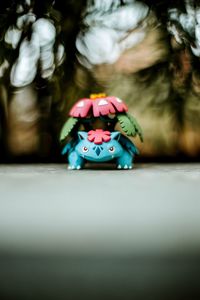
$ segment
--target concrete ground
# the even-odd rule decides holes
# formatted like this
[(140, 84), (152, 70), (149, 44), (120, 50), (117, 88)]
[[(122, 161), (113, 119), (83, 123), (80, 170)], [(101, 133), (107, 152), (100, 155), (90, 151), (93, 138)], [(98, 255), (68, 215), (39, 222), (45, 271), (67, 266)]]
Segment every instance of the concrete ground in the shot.
[(199, 283), (200, 255), (200, 164), (136, 164), (133, 170), (124, 171), (114, 170), (105, 166), (100, 169), (89, 169), (77, 171), (68, 171), (65, 164), (55, 165), (0, 165), (0, 299), (40, 299), (98, 299), (133, 299), (133, 295), (138, 299), (145, 299), (146, 295), (152, 294), (152, 299), (195, 299), (200, 291)]

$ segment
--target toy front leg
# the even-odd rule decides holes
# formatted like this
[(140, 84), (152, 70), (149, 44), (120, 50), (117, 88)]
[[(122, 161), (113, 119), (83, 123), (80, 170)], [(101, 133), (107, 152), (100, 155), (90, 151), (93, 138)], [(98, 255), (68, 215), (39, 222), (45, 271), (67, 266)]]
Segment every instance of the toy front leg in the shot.
[(117, 159), (117, 168), (120, 169), (132, 169), (132, 164), (134, 156), (134, 155), (129, 153), (128, 151), (124, 151), (122, 155), (118, 158)]
[(68, 169), (81, 169), (84, 165), (84, 159), (78, 155), (76, 151), (71, 151), (68, 156), (68, 160), (69, 164)]

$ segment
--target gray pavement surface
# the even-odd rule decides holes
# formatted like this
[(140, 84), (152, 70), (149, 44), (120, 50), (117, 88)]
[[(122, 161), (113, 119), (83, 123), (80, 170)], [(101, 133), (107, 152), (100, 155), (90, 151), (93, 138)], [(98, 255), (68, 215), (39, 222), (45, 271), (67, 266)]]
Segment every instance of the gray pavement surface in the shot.
[(104, 167), (100, 169), (89, 169), (78, 171), (68, 171), (65, 165), (0, 165), (0, 300), (31, 300), (40, 299), (57, 300), (93, 299), (138, 300), (142, 299), (163, 300), (195, 300), (200, 299), (200, 287), (199, 283), (200, 261), (200, 164), (136, 164), (135, 169), (127, 171), (119, 171)]
[(90, 169), (78, 171), (69, 171), (63, 163), (59, 165), (0, 165), (0, 248), (5, 251), (13, 249), (16, 251), (52, 253), (56, 252), (73, 253), (124, 253), (129, 252), (140, 253), (180, 251), (194, 251), (200, 247), (200, 164), (136, 164), (135, 169), (126, 171), (107, 169)]

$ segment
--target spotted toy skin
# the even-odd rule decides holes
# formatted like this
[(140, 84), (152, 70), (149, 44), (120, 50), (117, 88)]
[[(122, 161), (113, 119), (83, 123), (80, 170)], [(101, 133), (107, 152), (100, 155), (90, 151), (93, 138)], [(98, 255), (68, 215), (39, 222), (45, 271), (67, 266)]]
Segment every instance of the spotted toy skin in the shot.
[(121, 132), (115, 131), (110, 133), (108, 141), (104, 141), (100, 140), (92, 141), (89, 140), (88, 133), (83, 131), (78, 131), (78, 141), (72, 141), (65, 146), (62, 152), (62, 154), (68, 153), (68, 160), (69, 164), (68, 169), (80, 169), (84, 167), (85, 162), (89, 161), (90, 162), (95, 162), (99, 163), (114, 160), (116, 161), (116, 165), (118, 169), (132, 169), (132, 165), (135, 154), (138, 154), (138, 151), (134, 144), (127, 138), (119, 133)]

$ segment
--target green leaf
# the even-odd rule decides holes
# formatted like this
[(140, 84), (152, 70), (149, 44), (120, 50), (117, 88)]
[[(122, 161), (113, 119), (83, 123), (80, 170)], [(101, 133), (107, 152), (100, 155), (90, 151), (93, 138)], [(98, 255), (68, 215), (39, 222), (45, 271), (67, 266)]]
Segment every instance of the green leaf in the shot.
[(128, 136), (135, 136), (136, 134), (135, 126), (134, 125), (130, 119), (127, 114), (118, 114), (117, 117), (118, 120), (122, 129), (126, 134)]
[(140, 138), (140, 139), (143, 143), (143, 132), (141, 127), (135, 118), (131, 115), (127, 113), (127, 115), (133, 125), (134, 125), (135, 129), (136, 135), (138, 134)]
[(117, 117), (118, 120), (122, 129), (126, 134), (127, 136), (131, 136), (136, 137), (134, 136), (139, 135), (141, 141), (143, 142), (143, 135), (142, 130), (136, 119), (132, 116), (130, 114), (126, 113), (127, 114), (118, 114)]
[(64, 140), (69, 134), (72, 130), (78, 121), (78, 118), (76, 118), (70, 117), (64, 124), (61, 130), (60, 137), (60, 141)]

